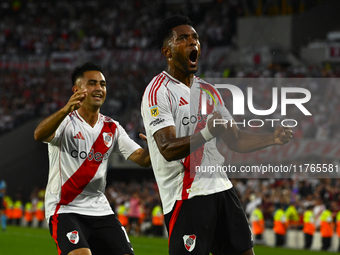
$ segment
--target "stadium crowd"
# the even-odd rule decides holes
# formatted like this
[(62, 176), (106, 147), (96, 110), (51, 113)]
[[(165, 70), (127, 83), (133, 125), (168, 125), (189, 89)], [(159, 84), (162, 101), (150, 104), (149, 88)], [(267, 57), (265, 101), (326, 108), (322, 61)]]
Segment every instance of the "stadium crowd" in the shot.
[[(207, 47), (235, 45), (236, 24), (238, 17), (254, 15), (284, 15), (303, 12), (318, 3), (313, 1), (272, 1), (264, 0), (262, 4), (257, 4), (253, 1), (220, 0), (204, 1), (168, 1), (141, 0), (123, 1), (109, 1), (105, 0), (89, 1), (58, 1), (54, 2), (20, 0), (16, 1), (3, 1), (0, 7), (0, 14), (2, 18), (0, 22), (0, 54), (49, 54), (56, 51), (76, 51), (80, 50), (119, 49), (133, 48), (145, 49), (154, 47), (154, 29), (164, 17), (176, 12), (183, 12), (193, 21), (200, 36), (200, 41)], [(101, 14), (93, 17), (93, 13)]]
[[(226, 45), (230, 45), (236, 30), (236, 17), (244, 15), (243, 10), (237, 1), (211, 3), (207, 9), (205, 4), (192, 4), (184, 2), (179, 5), (167, 5), (162, 1), (130, 1), (110, 2), (102, 0), (100, 1), (58, 1), (54, 3), (48, 3), (44, 1), (27, 1), (3, 2), (0, 7), (0, 55), (49, 55), (53, 52), (71, 52), (84, 50), (117, 49), (147, 49), (155, 47), (154, 29), (164, 17), (180, 10), (188, 10), (187, 14), (197, 25), (197, 29), (201, 35), (200, 41), (207, 47)], [(70, 72), (64, 71), (60, 72), (51, 70), (37, 72), (17, 71), (9, 71), (5, 69), (0, 71), (2, 83), (0, 87), (0, 135), (28, 119), (39, 116), (47, 116), (66, 103), (71, 89), (69, 81)], [(106, 72), (109, 83), (107, 110), (103, 112), (111, 116), (124, 116), (125, 111), (137, 108), (140, 100), (142, 91), (154, 72), (149, 67), (140, 66), (136, 70), (119, 70), (115, 72)], [(122, 122), (133, 129), (135, 123)], [(100, 17), (90, 17), (96, 12), (101, 13)], [(139, 114), (132, 110), (132, 115)], [(139, 132), (139, 124), (135, 132)]]
[[(48, 54), (55, 51), (71, 51), (86, 50), (138, 48), (143, 49), (154, 47), (154, 29), (165, 16), (177, 11), (188, 10), (186, 14), (197, 24), (197, 28), (201, 36), (201, 40), (207, 47), (230, 44), (236, 31), (236, 18), (244, 15), (243, 9), (238, 1), (218, 1), (206, 8), (207, 4), (184, 1), (178, 5), (166, 5), (165, 1), (142, 0), (126, 1), (101, 1), (58, 1), (50, 3), (43, 1), (15, 1), (16, 5), (5, 3), (0, 7), (0, 14), (2, 18), (0, 22), (0, 54), (25, 54), (29, 53), (40, 54)], [(101, 14), (93, 17), (93, 13)]]
[[(190, 1), (177, 4), (168, 4), (164, 1), (140, 0), (113, 2), (101, 1), (59, 1), (51, 3), (43, 1), (25, 1), (3, 2), (0, 7), (0, 55), (44, 55), (48, 56), (54, 52), (70, 52), (93, 51), (119, 49), (148, 49), (155, 48), (155, 28), (163, 18), (177, 12), (184, 12), (194, 23), (204, 49), (221, 46), (235, 48), (236, 25), (238, 17), (255, 14), (257, 6), (249, 1), (245, 4), (238, 1), (218, 1), (194, 3)], [(53, 71), (48, 69), (34, 72), (0, 69), (1, 80), (0, 93), (0, 135), (29, 119), (36, 117), (47, 116), (66, 103), (71, 91), (69, 79), (70, 75), (69, 71)], [(139, 106), (142, 94), (147, 83), (151, 80), (152, 76), (162, 70), (149, 63), (130, 67), (123, 66), (117, 70), (105, 70), (106, 77), (109, 84), (108, 97), (103, 113), (115, 118), (119, 116), (119, 121), (131, 131), (132, 137), (139, 139), (135, 134), (143, 130), (142, 123), (134, 121), (140, 115)], [(340, 107), (334, 100), (338, 92), (334, 93), (334, 87), (324, 91), (321, 85), (315, 87), (315, 92), (321, 95), (317, 103), (322, 102), (319, 115), (303, 120), (303, 137), (334, 137), (336, 132), (334, 128), (337, 124), (332, 117)], [(339, 69), (316, 67), (291, 67), (275, 66), (268, 68), (231, 70), (229, 77), (273, 77), (277, 78), (284, 77), (339, 77), (340, 73)], [(201, 68), (201, 76), (210, 77), (214, 72), (214, 76), (225, 77), (223, 72), (227, 67), (223, 67), (218, 70), (212, 70), (207, 68)], [(271, 102), (267, 88), (257, 95), (265, 98), (264, 103)], [(101, 13), (100, 17), (91, 17), (92, 13)], [(323, 123), (316, 131), (314, 123)], [(296, 130), (295, 135), (302, 136), (301, 130)], [(123, 117), (131, 114), (132, 118)], [(281, 8), (279, 2), (276, 7)], [(334, 110), (329, 112), (326, 108)]]
[[(169, 5), (164, 1), (132, 1), (110, 2), (103, 0), (99, 1), (58, 1), (54, 3), (48, 3), (44, 1), (26, 1), (4, 2), (0, 9), (0, 55), (23, 55), (27, 54), (48, 55), (54, 52), (74, 52), (84, 50), (97, 51), (101, 49), (149, 49), (155, 46), (154, 30), (162, 18), (178, 11), (185, 11), (194, 23), (204, 48), (219, 46), (238, 47), (233, 43), (236, 32), (236, 22), (238, 18), (250, 13), (255, 13), (256, 7), (249, 3), (245, 5), (237, 1), (214, 1), (208, 4), (187, 2)], [(32, 72), (5, 69), (0, 71), (2, 83), (0, 87), (0, 135), (27, 120), (36, 117), (46, 116), (54, 112), (67, 102), (71, 88), (69, 80), (70, 73), (65, 70), (61, 71), (43, 70)], [(149, 64), (130, 67), (123, 66), (116, 71), (108, 70), (104, 71), (109, 84), (108, 97), (103, 113), (118, 119), (130, 132), (133, 138), (138, 139), (138, 133), (143, 131), (143, 123), (134, 121), (140, 118), (139, 107), (141, 97), (146, 85), (151, 79), (153, 74), (158, 73), (160, 69)], [(318, 113), (309, 118), (304, 118), (295, 133), (295, 137), (302, 137), (323, 139), (340, 136), (335, 128), (339, 123), (334, 116), (339, 109), (339, 104), (335, 100), (339, 93), (332, 87), (324, 90), (322, 85), (314, 85), (312, 94), (319, 95), (315, 103)], [(274, 66), (265, 69), (231, 70), (229, 77), (242, 77), (253, 78), (272, 77), (276, 78), (293, 77), (313, 77), (317, 78), (332, 77), (339, 77), (340, 69), (313, 67), (292, 67)], [(267, 88), (262, 88), (256, 99), (266, 105), (272, 103)], [(225, 66), (219, 71), (209, 69), (201, 70), (201, 76), (209, 77), (213, 73), (224, 77)], [(100, 11), (100, 17), (91, 18), (91, 22), (87, 22), (91, 15)]]

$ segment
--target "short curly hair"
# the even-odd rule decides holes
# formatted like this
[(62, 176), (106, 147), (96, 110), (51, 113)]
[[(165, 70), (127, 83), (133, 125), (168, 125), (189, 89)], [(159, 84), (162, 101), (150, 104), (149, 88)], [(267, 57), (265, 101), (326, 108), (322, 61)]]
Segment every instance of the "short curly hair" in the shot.
[(81, 65), (82, 66), (77, 66), (74, 70), (71, 77), (72, 81), (72, 85), (75, 85), (76, 81), (79, 77), (83, 77), (85, 72), (88, 71), (98, 71), (102, 73), (104, 73), (103, 72), (100, 66), (94, 63), (90, 62), (87, 62)]
[(175, 15), (171, 16), (164, 20), (159, 27), (157, 31), (157, 44), (159, 49), (163, 48), (164, 42), (165, 40), (171, 36), (173, 28), (182, 25), (188, 25), (193, 26), (193, 23), (188, 17), (178, 14)]

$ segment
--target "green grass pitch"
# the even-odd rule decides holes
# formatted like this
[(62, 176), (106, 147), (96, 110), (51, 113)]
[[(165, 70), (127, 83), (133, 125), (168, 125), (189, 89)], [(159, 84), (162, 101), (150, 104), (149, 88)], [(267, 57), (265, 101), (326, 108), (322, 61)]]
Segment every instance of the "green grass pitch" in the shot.
[[(0, 231), (0, 255), (35, 255), (58, 254), (54, 243), (47, 229), (42, 229), (26, 228), (9, 226), (7, 231), (5, 232)], [(130, 237), (130, 240), (134, 248), (136, 255), (167, 255), (167, 239), (163, 238), (135, 237)], [(271, 255), (269, 254), (282, 255), (286, 254), (293, 255), (302, 255), (307, 254), (320, 255), (333, 254), (330, 252), (306, 251), (302, 250), (297, 250), (260, 246), (256, 246), (254, 248), (256, 255)]]

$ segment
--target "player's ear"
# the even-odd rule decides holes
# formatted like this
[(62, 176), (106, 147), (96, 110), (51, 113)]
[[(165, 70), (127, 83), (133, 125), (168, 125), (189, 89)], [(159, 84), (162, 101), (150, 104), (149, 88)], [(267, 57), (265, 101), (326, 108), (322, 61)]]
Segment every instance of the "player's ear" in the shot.
[(73, 93), (76, 93), (79, 89), (80, 88), (76, 85), (75, 84), (72, 88)]
[(162, 47), (161, 50), (162, 54), (167, 58), (173, 57), (172, 56), (171, 52), (170, 47), (166, 46), (164, 47)]

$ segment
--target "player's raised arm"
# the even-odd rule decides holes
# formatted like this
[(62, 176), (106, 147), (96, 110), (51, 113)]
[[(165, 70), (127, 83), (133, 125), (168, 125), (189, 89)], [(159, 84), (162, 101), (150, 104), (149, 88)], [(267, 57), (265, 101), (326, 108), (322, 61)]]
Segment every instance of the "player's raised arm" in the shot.
[(293, 133), (292, 129), (289, 127), (277, 127), (274, 133), (264, 134), (254, 134), (245, 132), (240, 130), (237, 126), (235, 122), (232, 122), (232, 124), (229, 124), (227, 129), (222, 133), (221, 137), (226, 145), (233, 151), (241, 153), (247, 153), (262, 149), (269, 146), (276, 145), (282, 145), (287, 143), (291, 140)]
[(176, 138), (176, 130), (175, 126), (170, 126), (163, 128), (159, 130), (153, 135), (154, 137), (160, 152), (167, 161), (171, 161), (181, 159), (187, 156), (193, 151), (200, 147), (206, 142), (220, 135), (225, 129), (223, 125), (217, 125), (213, 128), (213, 120), (222, 118), (221, 114), (217, 112), (213, 112), (207, 123), (206, 127), (199, 132), (192, 134), (194, 135), (178, 138)]
[(34, 139), (38, 141), (44, 141), (48, 142), (53, 139), (56, 131), (60, 124), (69, 113), (80, 108), (87, 94), (87, 89), (81, 89), (75, 86), (73, 88), (74, 94), (70, 98), (68, 102), (65, 106), (55, 113), (46, 118), (42, 121), (40, 123), (37, 127), (34, 132)]

